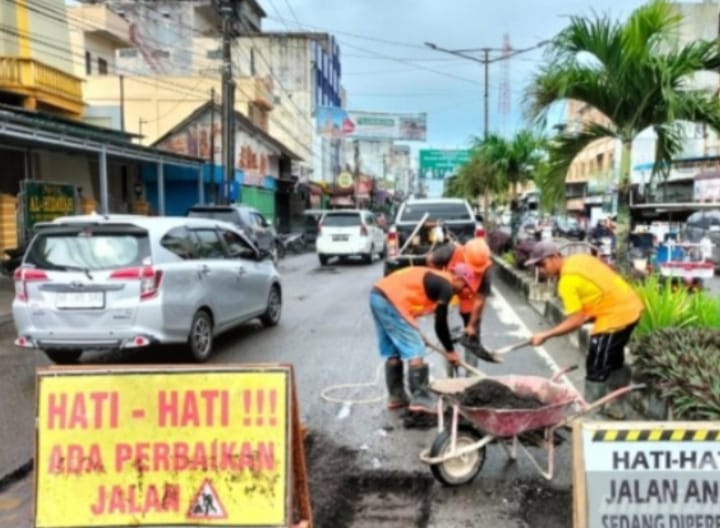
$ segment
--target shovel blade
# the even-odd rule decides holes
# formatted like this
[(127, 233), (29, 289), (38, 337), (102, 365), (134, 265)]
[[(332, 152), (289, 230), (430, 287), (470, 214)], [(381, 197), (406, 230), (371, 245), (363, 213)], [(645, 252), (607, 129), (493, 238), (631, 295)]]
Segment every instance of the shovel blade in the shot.
[(502, 361), (499, 357), (487, 350), (482, 344), (470, 341), (469, 339), (463, 339), (461, 342), (465, 349), (469, 351), (476, 357), (481, 360), (493, 363), (501, 363)]

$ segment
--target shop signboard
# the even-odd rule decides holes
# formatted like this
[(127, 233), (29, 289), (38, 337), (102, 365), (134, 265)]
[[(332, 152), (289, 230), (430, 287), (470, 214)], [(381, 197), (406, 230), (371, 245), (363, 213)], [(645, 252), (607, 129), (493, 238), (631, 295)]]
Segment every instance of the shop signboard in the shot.
[(51, 221), (58, 217), (74, 215), (77, 211), (78, 199), (76, 187), (71, 184), (57, 183), (41, 181), (23, 181), (21, 185), (22, 205), (24, 212), (25, 230), (31, 230), (36, 223)]

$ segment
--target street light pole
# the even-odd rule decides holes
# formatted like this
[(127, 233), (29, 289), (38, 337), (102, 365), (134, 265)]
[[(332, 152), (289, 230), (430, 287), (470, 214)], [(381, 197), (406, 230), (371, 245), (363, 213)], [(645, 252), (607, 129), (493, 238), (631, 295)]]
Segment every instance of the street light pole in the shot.
[[(487, 139), (489, 132), (489, 64), (509, 59), (517, 55), (537, 49), (545, 45), (548, 41), (542, 41), (531, 47), (513, 50), (509, 53), (496, 57), (490, 57), (491, 52), (507, 52), (507, 49), (493, 48), (487, 47), (475, 49), (463, 50), (454, 50), (440, 47), (431, 42), (425, 42), (424, 45), (433, 50), (449, 54), (483, 64), (484, 68), (484, 124), (483, 137)], [(480, 51), (484, 54), (482, 58), (471, 55), (468, 53)]]
[(222, 80), (222, 142), (224, 171), (223, 176), (225, 188), (225, 196), (223, 201), (230, 204), (230, 193), (234, 175), (235, 158), (234, 154), (235, 138), (234, 106), (235, 84), (232, 75), (231, 42), (235, 12), (229, 0), (224, 0), (220, 5), (220, 13), (223, 19), (222, 26), (222, 55), (223, 59)]

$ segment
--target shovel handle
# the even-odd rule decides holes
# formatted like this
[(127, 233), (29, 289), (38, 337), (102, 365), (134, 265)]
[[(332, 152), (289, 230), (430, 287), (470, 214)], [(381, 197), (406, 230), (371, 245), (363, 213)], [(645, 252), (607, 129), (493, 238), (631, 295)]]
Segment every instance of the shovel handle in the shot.
[(526, 339), (522, 341), (505, 347), (504, 347), (492, 352), (495, 355), (503, 355), (513, 351), (531, 345), (531, 339)]
[[(430, 349), (440, 354), (450, 363), (450, 362), (444, 349), (435, 344), (428, 339), (422, 334), (421, 334), (424, 342)], [(458, 360), (458, 365), (461, 366), (469, 372), (481, 377), (486, 377), (486, 374), (478, 369), (470, 365), (461, 359)]]

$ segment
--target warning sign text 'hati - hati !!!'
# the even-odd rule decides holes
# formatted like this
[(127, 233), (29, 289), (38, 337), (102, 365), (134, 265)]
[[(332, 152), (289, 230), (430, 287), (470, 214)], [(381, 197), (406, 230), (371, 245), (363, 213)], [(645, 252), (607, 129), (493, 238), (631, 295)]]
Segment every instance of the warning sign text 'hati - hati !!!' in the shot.
[(36, 526), (85, 526), (213, 524), (236, 525), (282, 525), (287, 512), (288, 373), (280, 369), (255, 371), (165, 372), (39, 376)]
[(588, 528), (720, 528), (720, 432), (715, 424), (699, 424), (675, 426), (671, 423), (664, 424), (664, 429), (652, 424), (634, 429), (607, 430), (599, 429), (586, 431), (583, 438), (589, 519)]

